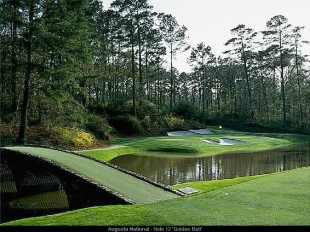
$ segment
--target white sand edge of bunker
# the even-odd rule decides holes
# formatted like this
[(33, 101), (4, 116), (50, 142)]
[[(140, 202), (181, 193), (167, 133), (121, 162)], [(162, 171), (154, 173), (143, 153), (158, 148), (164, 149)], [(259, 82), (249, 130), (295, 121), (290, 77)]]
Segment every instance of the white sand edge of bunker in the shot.
[(192, 130), (177, 131), (167, 132), (167, 135), (170, 136), (180, 136), (197, 135), (197, 134), (204, 135), (213, 134), (213, 132), (211, 130), (207, 129), (190, 129)]
[(212, 140), (208, 140), (208, 139), (203, 140), (203, 141), (211, 144), (224, 145), (232, 145), (246, 143), (243, 141), (234, 139), (224, 138), (220, 138), (219, 141), (220, 141), (219, 143)]

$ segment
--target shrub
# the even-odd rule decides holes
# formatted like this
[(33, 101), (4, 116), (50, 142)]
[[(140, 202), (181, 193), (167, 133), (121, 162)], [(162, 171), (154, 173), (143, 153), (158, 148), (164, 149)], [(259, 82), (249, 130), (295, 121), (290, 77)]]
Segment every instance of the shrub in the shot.
[(85, 124), (87, 130), (94, 134), (95, 137), (102, 140), (108, 140), (109, 136), (110, 133), (112, 129), (110, 125), (108, 124), (107, 120), (97, 115), (92, 115), (89, 115)]
[(146, 131), (150, 131), (152, 130), (152, 126), (153, 122), (151, 120), (149, 116), (146, 116), (142, 121), (141, 119), (141, 124)]
[[(151, 102), (147, 100), (142, 100), (137, 102), (137, 115), (139, 119), (142, 119), (148, 116), (151, 116), (158, 113), (158, 106)], [(132, 106), (132, 101), (131, 104)]]
[(165, 125), (166, 123), (167, 130), (179, 130), (188, 129), (186, 125), (185, 120), (180, 117), (173, 116), (171, 115), (167, 115), (169, 116), (165, 116), (164, 119)]
[(180, 130), (184, 130), (195, 129), (205, 128), (205, 125), (202, 124), (197, 121), (193, 120), (188, 120), (184, 119), (181, 117), (174, 116), (170, 114), (170, 115), (165, 116), (164, 118), (159, 120), (159, 123), (160, 121), (162, 127), (164, 127), (166, 131)]
[(196, 113), (196, 111), (194, 107), (193, 107), (191, 103), (185, 102), (180, 102), (174, 107), (173, 111), (174, 115), (181, 117), (185, 119), (190, 119), (194, 117)]
[(89, 147), (93, 145), (94, 144), (94, 140), (93, 136), (89, 133), (80, 130), (76, 128), (60, 127), (54, 127), (53, 130), (53, 137), (55, 138), (55, 142), (60, 145), (62, 146), (69, 147), (80, 147), (78, 148), (85, 147)]
[(106, 111), (108, 115), (112, 116), (110, 117), (115, 117), (121, 115), (130, 114), (132, 111), (132, 109), (127, 107), (124, 101), (116, 101), (116, 102), (108, 104), (105, 108)]
[(187, 128), (193, 129), (197, 129), (206, 128), (206, 125), (203, 124), (195, 120), (187, 120), (186, 122)]
[(122, 115), (114, 117), (109, 120), (110, 124), (119, 132), (124, 134), (127, 135), (141, 134), (144, 130), (141, 124), (137, 119), (132, 116), (127, 114), (128, 115)]
[(93, 139), (91, 134), (86, 132), (81, 131), (77, 133), (77, 136), (73, 137), (73, 142), (75, 146), (82, 147), (87, 147), (92, 145), (93, 143)]
[[(112, 116), (118, 116), (122, 115), (133, 114), (133, 104), (132, 100), (127, 100), (129, 101), (120, 101), (108, 106), (107, 109), (108, 114)], [(136, 102), (136, 108), (137, 116), (139, 119), (143, 119), (147, 116), (151, 116), (159, 113), (158, 110), (158, 106), (151, 102), (147, 100), (141, 100)]]
[(145, 131), (145, 136), (155, 136), (163, 134), (166, 134), (162, 131), (164, 131), (164, 123), (162, 123), (162, 117), (158, 117), (153, 119), (152, 120), (150, 116), (146, 116), (142, 121), (141, 119), (141, 124), (143, 127)]
[(34, 98), (30, 98), (32, 107), (29, 108), (28, 125), (31, 126), (41, 124), (45, 130), (52, 131), (53, 127), (59, 126), (72, 127), (79, 127), (80, 125), (84, 125), (85, 121), (84, 120), (87, 113), (82, 105), (71, 96), (69, 94), (63, 93), (60, 89), (59, 93), (51, 91), (51, 93), (41, 93), (39, 97)]

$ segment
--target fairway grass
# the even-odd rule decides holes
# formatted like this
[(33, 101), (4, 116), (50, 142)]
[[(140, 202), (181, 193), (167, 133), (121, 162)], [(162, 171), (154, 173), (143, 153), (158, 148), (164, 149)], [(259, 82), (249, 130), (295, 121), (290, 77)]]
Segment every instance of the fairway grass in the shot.
[(255, 226), (268, 225), (291, 226), (310, 226), (310, 167), (305, 167), (277, 173), (251, 177), (242, 177), (229, 180), (206, 181), (189, 183), (183, 184), (183, 186), (190, 186), (194, 188), (199, 189), (199, 193), (194, 194), (174, 199), (147, 204), (104, 206), (93, 207), (52, 215), (30, 218), (3, 223), (4, 226), (54, 226), (58, 225), (71, 226), (127, 226), (185, 226), (244, 225)]

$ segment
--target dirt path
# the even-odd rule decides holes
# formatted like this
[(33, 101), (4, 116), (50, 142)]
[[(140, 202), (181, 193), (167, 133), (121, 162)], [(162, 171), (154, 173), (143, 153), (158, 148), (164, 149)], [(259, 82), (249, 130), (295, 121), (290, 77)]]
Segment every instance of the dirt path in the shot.
[(151, 203), (155, 202), (179, 197), (179, 195), (173, 193), (165, 190), (152, 184), (125, 173), (101, 163), (87, 158), (70, 153), (46, 148), (36, 147), (24, 147), (5, 147), (3, 148), (25, 152), (53, 161), (93, 180), (113, 190), (137, 203)]

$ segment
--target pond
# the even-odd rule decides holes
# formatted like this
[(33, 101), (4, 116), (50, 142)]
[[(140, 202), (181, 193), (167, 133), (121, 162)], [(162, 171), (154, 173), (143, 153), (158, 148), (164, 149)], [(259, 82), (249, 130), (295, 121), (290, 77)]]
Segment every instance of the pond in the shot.
[(110, 163), (144, 176), (158, 183), (171, 186), (180, 183), (198, 181), (229, 179), (239, 177), (250, 176), (278, 172), (308, 166), (310, 165), (310, 145), (291, 146), (265, 151), (246, 153), (227, 153), (213, 156), (203, 157), (183, 158), (179, 156), (177, 157), (162, 153), (147, 152), (120, 156), (111, 160)]

